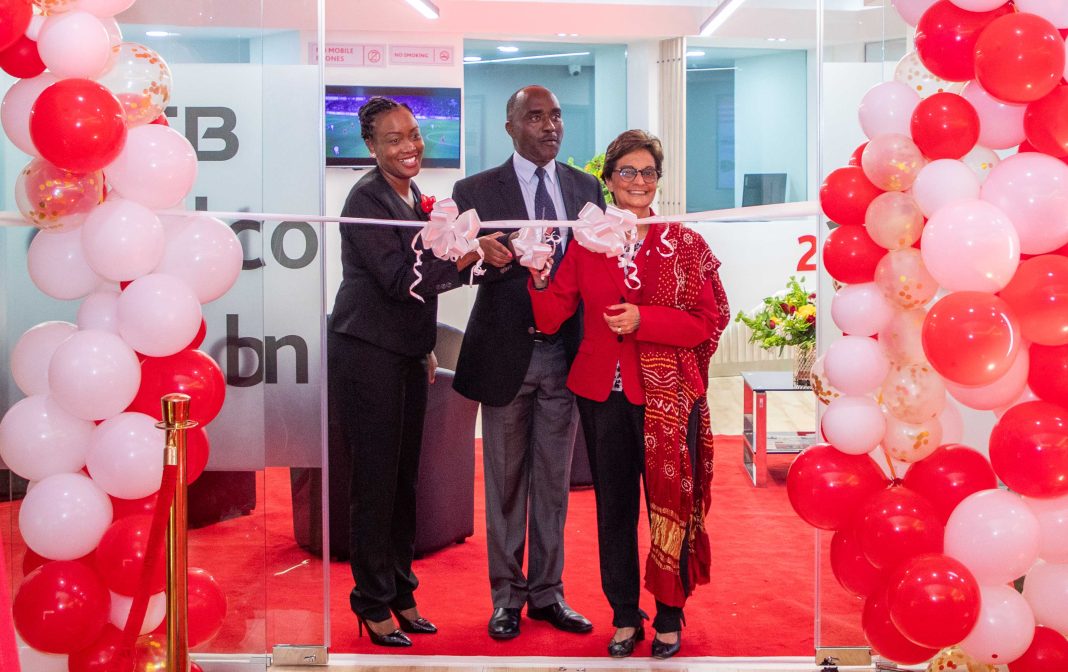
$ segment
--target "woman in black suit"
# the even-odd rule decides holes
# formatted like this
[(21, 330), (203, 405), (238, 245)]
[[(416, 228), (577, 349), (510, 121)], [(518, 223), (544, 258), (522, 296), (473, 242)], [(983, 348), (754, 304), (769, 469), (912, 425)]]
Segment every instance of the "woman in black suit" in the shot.
[[(366, 625), (373, 643), (384, 646), (412, 646), (406, 633), (436, 633), (436, 627), (418, 612), (414, 595), (418, 582), (412, 570), (416, 521), (416, 487), (428, 386), (434, 380), (437, 295), (461, 285), (459, 271), (478, 259), (472, 252), (456, 263), (440, 260), (429, 252), (422, 253), (421, 280), (413, 290), (422, 300), (411, 296), (416, 255), (411, 246), (418, 227), (360, 224), (341, 227), (343, 277), (329, 325), (328, 350), (330, 400), (351, 458), (350, 505), (350, 560), (355, 583), (349, 601), (362, 629)], [(361, 134), (377, 165), (351, 189), (341, 216), (401, 220), (428, 220), (421, 194), (413, 179), (419, 172), (425, 146), (417, 122), (408, 106), (377, 96), (360, 108)]]

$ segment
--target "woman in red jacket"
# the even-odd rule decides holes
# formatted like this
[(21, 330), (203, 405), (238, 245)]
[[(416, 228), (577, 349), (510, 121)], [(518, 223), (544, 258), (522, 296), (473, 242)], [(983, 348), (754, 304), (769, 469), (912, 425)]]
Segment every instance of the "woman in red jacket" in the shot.
[[(709, 359), (731, 314), (717, 272), (719, 262), (699, 235), (680, 224), (639, 224), (635, 260), (640, 286), (629, 287), (616, 259), (571, 244), (551, 279), (543, 279), (544, 269), (531, 269), (530, 293), (538, 329), (551, 334), (584, 303), (584, 337), (568, 377), (568, 386), (576, 395), (587, 444), (596, 497), (600, 564), (603, 591), (613, 609), (616, 631), (607, 649), (612, 657), (628, 657), (644, 638), (643, 613), (639, 608), (640, 578), (637, 535), (640, 479), (644, 476), (652, 546), (646, 562), (645, 585), (657, 600), (652, 656), (666, 659), (680, 651), (683, 604), (695, 585), (709, 581), (709, 549), (703, 520), (709, 504), (712, 469), (712, 437), (706, 398)], [(614, 140), (607, 149), (603, 177), (617, 205), (642, 218), (650, 217), (664, 158), (659, 140), (643, 131), (630, 129)]]

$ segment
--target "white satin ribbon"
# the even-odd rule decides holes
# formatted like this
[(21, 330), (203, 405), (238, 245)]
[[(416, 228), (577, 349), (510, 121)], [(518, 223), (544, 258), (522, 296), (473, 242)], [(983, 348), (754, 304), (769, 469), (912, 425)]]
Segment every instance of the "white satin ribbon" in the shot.
[(584, 225), (574, 227), (574, 237), (579, 244), (593, 252), (617, 257), (619, 266), (624, 272), (624, 281), (628, 288), (635, 290), (641, 287), (634, 258), (637, 239), (637, 224), (639, 220), (632, 212), (609, 206), (602, 212), (595, 204), (587, 203), (579, 214), (579, 219)]
[(548, 259), (552, 257), (555, 250), (554, 244), (558, 244), (558, 236), (556, 241), (546, 242), (543, 227), (522, 228), (517, 236), (512, 240), (512, 246), (518, 259), (518, 263), (524, 267), (536, 269), (544, 269), (542, 277), (546, 276), (549, 270), (545, 268)]
[[(409, 288), (409, 294), (423, 303), (424, 299), (413, 291), (420, 283), (423, 277), (420, 271), (422, 251), (429, 250), (440, 259), (455, 262), (470, 252), (477, 251), (480, 258), (472, 271), (472, 276), (485, 274), (483, 267), (484, 254), (477, 239), (481, 224), (475, 210), (470, 209), (461, 214), (452, 198), (448, 198), (435, 202), (428, 221), (412, 241), (412, 248), (416, 253), (416, 260), (413, 266), (416, 279)], [(416, 246), (419, 240), (422, 244), (422, 250)]]

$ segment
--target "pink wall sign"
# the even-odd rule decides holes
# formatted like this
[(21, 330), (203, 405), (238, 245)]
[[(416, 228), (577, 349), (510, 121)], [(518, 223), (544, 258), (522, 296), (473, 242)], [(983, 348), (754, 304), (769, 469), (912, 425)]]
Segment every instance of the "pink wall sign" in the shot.
[(439, 65), (446, 66), (454, 64), (455, 54), (452, 46), (422, 46), (390, 45), (390, 65)]
[[(378, 44), (334, 43), (326, 43), (325, 48), (325, 64), (329, 67), (386, 67), (386, 46)], [(309, 43), (309, 63), (314, 64), (318, 63), (318, 51), (316, 43)]]

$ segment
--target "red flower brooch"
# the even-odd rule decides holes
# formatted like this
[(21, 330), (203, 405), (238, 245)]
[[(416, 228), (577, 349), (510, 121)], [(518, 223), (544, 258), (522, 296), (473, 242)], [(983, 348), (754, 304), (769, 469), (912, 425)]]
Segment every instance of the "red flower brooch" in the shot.
[(434, 196), (423, 194), (421, 197), (421, 207), (423, 212), (428, 214), (432, 212), (436, 199)]

